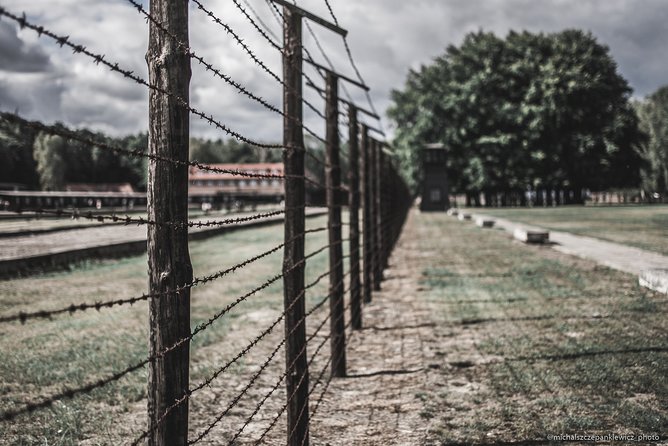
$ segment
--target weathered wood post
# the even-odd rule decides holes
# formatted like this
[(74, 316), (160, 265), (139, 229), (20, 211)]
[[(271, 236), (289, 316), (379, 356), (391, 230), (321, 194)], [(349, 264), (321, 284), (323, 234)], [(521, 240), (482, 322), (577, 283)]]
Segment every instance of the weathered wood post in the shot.
[(381, 208), (381, 218), (383, 225), (381, 232), (382, 248), (382, 260), (381, 265), (383, 270), (389, 266), (389, 257), (391, 249), (391, 219), (389, 214), (390, 182), (389, 164), (390, 158), (385, 152), (385, 144), (381, 144), (380, 148), (381, 162)]
[(367, 126), (363, 124), (361, 134), (361, 149), (362, 155), (361, 182), (360, 180), (363, 213), (363, 299), (366, 304), (372, 301), (373, 264), (373, 211), (371, 171), (371, 150), (370, 145), (369, 130)]
[(351, 324), (354, 329), (362, 329), (362, 313), (360, 279), (360, 242), (359, 219), (360, 195), (358, 123), (357, 109), (353, 104), (349, 104), (348, 109), (349, 131), (349, 182), (350, 188), (349, 192), (350, 252), (350, 288), (351, 310)]
[[(190, 334), (190, 288), (176, 289), (191, 282), (193, 275), (188, 248), (187, 213), (188, 187), (188, 170), (186, 165), (153, 160), (148, 163), (148, 219), (157, 222), (175, 222), (175, 225), (148, 225), (148, 240), (149, 293), (156, 296), (149, 301), (149, 355), (158, 355)], [(149, 44), (146, 56), (149, 74), (149, 82), (158, 88), (149, 91), (149, 153), (160, 157), (186, 162), (188, 158), (189, 130), (189, 112), (176, 98), (189, 102), (189, 86), (191, 74), (189, 57), (161, 29), (150, 22)], [(188, 430), (188, 401), (184, 402), (172, 410), (161, 423), (157, 423), (170, 405), (187, 393), (189, 386), (189, 342), (184, 344), (150, 363), (148, 381), (148, 413), (150, 428), (148, 444), (152, 446), (186, 445)], [(188, 44), (188, 1), (151, 0), (149, 13), (182, 43)], [(171, 97), (161, 91), (173, 93)]]
[(383, 266), (383, 242), (382, 238), (383, 220), (381, 210), (381, 206), (382, 200), (381, 196), (382, 190), (381, 184), (382, 170), (381, 150), (379, 141), (374, 140), (372, 145), (373, 171), (372, 182), (374, 202), (373, 204), (374, 220), (374, 251), (375, 253), (373, 267), (373, 285), (375, 291), (380, 291), (381, 287)]
[(340, 149), (338, 127), (338, 76), (331, 71), (327, 71), (326, 80), (326, 192), (328, 212), (329, 253), (330, 311), (330, 345), (332, 357), (331, 368), (331, 376), (342, 377), (346, 375), (344, 303), (343, 263), (342, 244), (341, 210), (342, 198), (341, 188)]
[(303, 116), (302, 99), (302, 15), (289, 6), (283, 6), (284, 26), (283, 71), (284, 87), (284, 128), (283, 132), (284, 152), (285, 192), (284, 259), (283, 264), (284, 278), (285, 336), (286, 368), (292, 367), (288, 372), (286, 378), (286, 387), (288, 398), (292, 396), (287, 405), (287, 444), (293, 446), (308, 445), (309, 429), (308, 395), (309, 383), (306, 346), (304, 281), (305, 263), (304, 259), (305, 241), (305, 197), (304, 160), (305, 152), (302, 125)]
[[(287, 394), (289, 399), (287, 409), (287, 426), (288, 438), (286, 443), (290, 446), (309, 446), (309, 411), (308, 394), (309, 386), (305, 328), (305, 287), (304, 282), (305, 260), (304, 252), (305, 222), (305, 185), (302, 90), (303, 63), (302, 28), (302, 19), (308, 19), (338, 34), (345, 36), (347, 31), (286, 0), (270, 0), (275, 3), (283, 6), (284, 38), (283, 56), (284, 104), (285, 226), (284, 271), (284, 290), (286, 350), (286, 367), (288, 371), (286, 379)], [(339, 209), (339, 232), (340, 230), (340, 207)], [(340, 171), (338, 175), (340, 185)]]

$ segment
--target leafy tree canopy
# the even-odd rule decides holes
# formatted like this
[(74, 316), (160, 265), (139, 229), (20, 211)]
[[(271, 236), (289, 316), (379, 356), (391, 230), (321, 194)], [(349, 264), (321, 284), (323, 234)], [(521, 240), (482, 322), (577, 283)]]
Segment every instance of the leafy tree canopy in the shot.
[(392, 91), (393, 104), (388, 113), (396, 126), (395, 141), (403, 171), (415, 188), (419, 180), (419, 149), (426, 143), (442, 142), (448, 151), (448, 171), (451, 187), (458, 192), (505, 191), (532, 188), (595, 188), (618, 187), (637, 184), (640, 160), (634, 148), (641, 140), (637, 119), (629, 100), (631, 91), (626, 80), (617, 73), (617, 66), (606, 47), (597, 42), (592, 34), (575, 29), (552, 34), (511, 31), (504, 39), (483, 31), (468, 34), (460, 46), (450, 46), (432, 64), (410, 71), (403, 89)]
[(637, 148), (639, 154), (645, 162), (641, 171), (643, 189), (648, 192), (659, 192), (664, 193), (668, 192), (668, 86), (664, 86), (645, 99), (634, 104), (640, 122), (640, 126), (646, 138)]
[[(0, 156), (3, 161), (0, 165), (0, 183), (16, 183), (24, 185), (30, 189), (58, 190), (68, 183), (110, 183), (129, 182), (140, 191), (146, 188), (146, 159), (119, 154), (93, 146), (43, 133), (36, 133), (28, 126), (17, 124), (0, 118)], [(281, 162), (283, 153), (279, 150), (258, 149), (232, 139), (226, 140), (212, 140), (197, 138), (190, 138), (190, 159), (205, 163), (238, 163)], [(113, 138), (100, 133), (95, 133), (84, 129), (77, 131), (82, 137), (131, 150), (148, 151), (148, 138), (146, 133)]]

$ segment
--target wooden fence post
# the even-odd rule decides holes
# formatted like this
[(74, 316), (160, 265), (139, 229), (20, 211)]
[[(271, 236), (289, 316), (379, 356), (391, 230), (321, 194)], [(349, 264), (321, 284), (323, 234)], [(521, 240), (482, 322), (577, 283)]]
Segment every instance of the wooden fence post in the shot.
[(372, 301), (372, 292), (371, 290), (373, 278), (372, 270), (373, 260), (373, 212), (371, 180), (371, 156), (369, 130), (366, 125), (362, 125), (361, 138), (361, 151), (362, 155), (361, 182), (360, 180), (363, 212), (363, 299), (366, 304)]
[[(149, 302), (149, 350), (151, 356), (157, 355), (190, 335), (190, 288), (175, 290), (192, 281), (193, 275), (189, 254), (187, 226), (178, 224), (187, 222), (188, 185), (188, 170), (187, 165), (151, 160), (148, 169), (148, 219), (159, 222), (173, 222), (177, 225), (148, 225), (149, 293), (157, 295)], [(165, 33), (151, 22), (149, 36), (149, 45), (146, 56), (149, 74), (149, 82), (158, 88), (149, 91), (149, 154), (187, 162), (189, 147), (189, 111), (174, 98), (161, 92), (166, 91), (189, 102), (190, 59)], [(187, 393), (189, 386), (189, 342), (179, 347), (150, 363), (148, 381), (148, 416), (151, 429), (147, 444), (153, 446), (186, 445), (188, 432), (188, 401), (174, 408), (159, 425), (158, 421), (172, 403)], [(151, 15), (180, 41), (188, 45), (188, 1), (151, 0), (150, 8)]]
[(350, 251), (350, 275), (351, 323), (353, 329), (362, 329), (362, 313), (360, 279), (360, 243), (359, 220), (360, 195), (359, 186), (360, 186), (359, 167), (358, 119), (356, 106), (349, 104), (348, 108), (349, 130), (349, 184), (350, 189), (349, 193)]
[(379, 142), (374, 140), (372, 146), (373, 162), (372, 166), (373, 170), (372, 180), (373, 184), (373, 210), (374, 214), (373, 218), (374, 232), (374, 253), (375, 253), (373, 265), (373, 285), (375, 291), (380, 291), (382, 278), (383, 264), (383, 243), (382, 236), (383, 220), (381, 212), (381, 198), (382, 188), (381, 184), (382, 170), (381, 151)]
[(341, 191), (341, 175), (339, 150), (338, 115), (338, 76), (327, 70), (326, 83), (326, 192), (328, 212), (329, 255), (330, 309), (330, 342), (332, 358), (331, 365), (331, 376), (342, 377), (346, 375), (344, 303), (343, 262), (342, 245), (341, 204), (343, 195)]
[(283, 270), (284, 274), (284, 286), (286, 370), (291, 367), (286, 376), (286, 391), (289, 399), (287, 409), (287, 444), (294, 446), (309, 445), (309, 427), (308, 392), (309, 386), (306, 344), (304, 282), (305, 216), (304, 143), (301, 123), (303, 118), (302, 99), (302, 15), (286, 5), (283, 9), (284, 25), (283, 71), (284, 87), (284, 127), (285, 217), (285, 240)]
[(384, 255), (383, 267), (386, 268), (389, 266), (389, 258), (393, 247), (392, 232), (393, 219), (391, 213), (391, 206), (390, 202), (392, 197), (391, 157), (383, 152), (383, 173), (382, 177), (383, 185), (383, 198), (382, 207), (384, 219), (383, 237)]

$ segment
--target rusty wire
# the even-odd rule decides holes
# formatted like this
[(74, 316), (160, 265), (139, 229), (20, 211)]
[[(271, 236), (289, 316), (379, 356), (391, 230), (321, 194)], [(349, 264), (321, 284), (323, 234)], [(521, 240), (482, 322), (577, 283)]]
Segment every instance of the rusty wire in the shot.
[(45, 35), (54, 40), (61, 46), (66, 46), (72, 49), (76, 53), (83, 54), (94, 60), (97, 64), (101, 64), (120, 75), (148, 88), (172, 98), (178, 106), (190, 112), (229, 135), (240, 141), (259, 148), (270, 149), (284, 149), (285, 147), (281, 144), (268, 144), (255, 141), (233, 130), (224, 124), (203, 112), (189, 105), (188, 101), (176, 94), (149, 82), (132, 71), (121, 68), (118, 63), (110, 62), (104, 55), (91, 52), (85, 46), (71, 42), (68, 36), (62, 36), (48, 30), (42, 26), (36, 25), (30, 22), (26, 19), (25, 14), (18, 16), (8, 11), (3, 7), (0, 6), (0, 16), (4, 16), (18, 23), (21, 28), (27, 28), (37, 32), (39, 36)]
[[(71, 398), (77, 395), (88, 393), (107, 384), (114, 382), (154, 361), (163, 357), (186, 343), (190, 342), (196, 335), (205, 330), (235, 307), (257, 293), (279, 280), (287, 273), (304, 264), (306, 260), (339, 243), (335, 242), (324, 246), (306, 256), (289, 268), (267, 280), (259, 286), (241, 296), (214, 315), (208, 320), (200, 324), (187, 336), (181, 339), (172, 345), (121, 371), (116, 373), (111, 376), (77, 388), (69, 388), (52, 396), (28, 403), (21, 408), (9, 410), (0, 413), (0, 420), (9, 421), (19, 415), (50, 406), (55, 402), (65, 398)], [(241, 268), (240, 265), (247, 264), (250, 260), (224, 271), (198, 279), (198, 284), (205, 283), (216, 279), (234, 270)], [(144, 300), (157, 295), (168, 294), (177, 294), (184, 289), (195, 286), (195, 281), (188, 284), (166, 292), (142, 296)], [(256, 257), (265, 256), (280, 249), (285, 244), (281, 245)], [(301, 234), (295, 238), (302, 238), (305, 234)]]
[[(347, 56), (356, 75), (356, 76), (361, 83), (367, 85), (358, 68), (353, 56), (346, 36), (342, 36), (342, 38)], [(368, 91), (365, 91), (365, 96), (370, 107), (372, 112), (376, 115), (379, 116), (374, 104)], [(329, 0), (324, 0), (326, 5), (333, 20), (338, 27), (339, 22), (330, 4)], [(385, 133), (380, 118), (376, 118), (376, 119), (381, 127), (381, 134), (385, 137)]]
[[(69, 129), (60, 124), (56, 125), (49, 125), (36, 121), (31, 121), (21, 117), (17, 114), (5, 111), (0, 113), (1, 118), (10, 122), (21, 124), (34, 130), (60, 136), (66, 139), (76, 141), (105, 150), (137, 158), (145, 158), (155, 161), (166, 162), (177, 165), (193, 167), (205, 171), (241, 176), (250, 178), (269, 179), (286, 179), (285, 175), (266, 173), (256, 173), (245, 171), (238, 169), (228, 169), (215, 167), (195, 161), (179, 160), (149, 153), (136, 149), (129, 149), (114, 145), (108, 144), (103, 141), (89, 137), (84, 136), (77, 132)], [(0, 15), (2, 10), (0, 7)]]
[[(19, 415), (32, 412), (39, 409), (51, 406), (54, 403), (65, 398), (72, 398), (77, 395), (89, 393), (94, 390), (116, 381), (129, 374), (144, 367), (178, 348), (191, 340), (196, 335), (207, 328), (229, 311), (227, 306), (225, 309), (218, 313), (206, 322), (201, 324), (186, 337), (181, 339), (171, 346), (111, 376), (77, 388), (70, 388), (53, 395), (34, 402), (30, 402), (21, 408), (5, 411), (0, 415), (0, 419), (7, 421), (13, 420)], [(273, 277), (255, 289), (237, 299), (234, 304), (239, 303), (270, 285), (283, 277), (283, 273)]]
[[(312, 417), (316, 414), (319, 407), (324, 397), (333, 378), (333, 375), (330, 375), (325, 384), (321, 393), (316, 401), (315, 405), (310, 415)], [(329, 364), (330, 364), (333, 358), (330, 356), (329, 360), (322, 370), (318, 378), (314, 384), (309, 394), (310, 395), (321, 382), (322, 377)], [(350, 335), (346, 338), (345, 342), (348, 343), (354, 332), (351, 332)], [(351, 326), (352, 321), (350, 321), (345, 325), (345, 330)], [(337, 358), (337, 364), (341, 361), (342, 357)], [(347, 308), (351, 305), (349, 304)]]
[[(195, 53), (192, 48), (182, 41), (165, 27), (147, 11), (143, 7), (141, 4), (134, 0), (125, 0), (129, 3), (150, 22), (163, 33), (176, 43), (176, 44), (186, 56), (196, 61), (205, 68), (205, 70), (211, 73), (236, 89), (241, 94), (257, 102), (270, 111), (280, 115), (284, 118), (295, 121), (300, 127), (316, 139), (323, 141), (324, 140), (300, 120), (291, 116), (286, 115), (285, 112), (261, 97), (255, 94), (207, 61), (202, 57)], [(277, 77), (274, 73), (269, 70), (266, 65), (262, 64), (263, 68), (270, 73)], [(279, 82), (283, 84), (279, 77)]]
[[(212, 375), (193, 388), (188, 390), (185, 394), (166, 409), (155, 424), (148, 430), (142, 433), (132, 444), (136, 445), (145, 438), (160, 425), (173, 410), (191, 398), (193, 394), (208, 386), (222, 374), (254, 348), (258, 343), (272, 332), (279, 323), (283, 320), (287, 313), (298, 301), (304, 295), (306, 291), (319, 283), (322, 279), (330, 274), (333, 269), (330, 270), (319, 276), (311, 283), (302, 290), (299, 295), (295, 297), (289, 306), (283, 310), (279, 317), (257, 336), (235, 356), (221, 367), (216, 370)], [(251, 386), (249, 385), (238, 398), (235, 398), (234, 404), (227, 408), (223, 415), (210, 426), (211, 430), (222, 418), (239, 400), (247, 391)], [(280, 344), (270, 356), (268, 360), (260, 370), (264, 370), (276, 354), (285, 341), (285, 337)], [(288, 335), (292, 334), (298, 325), (305, 320), (307, 316), (320, 306), (316, 306), (298, 322)], [(322, 301), (325, 301), (332, 295), (330, 294)], [(342, 264), (343, 258), (337, 265)], [(204, 434), (198, 441), (207, 434)], [(339, 283), (343, 283), (343, 278)]]
[[(239, 2), (238, 0), (232, 0), (235, 5), (264, 39), (270, 43), (270, 45), (282, 53), (283, 49), (261, 28), (258, 22), (262, 24), (268, 32), (274, 34), (271, 31), (255, 12), (246, 1), (247, 6), (252, 10), (257, 19), (257, 21), (253, 19)], [(279, 39), (275, 36), (273, 36), (277, 40)]]
[[(253, 19), (239, 2), (238, 0), (232, 0), (234, 4), (263, 38), (267, 41), (277, 50), (282, 54), (284, 54), (283, 49), (266, 33), (272, 33), (271, 29), (266, 25), (248, 2), (245, 0), (243, 1), (256, 17), (257, 21)], [(325, 119), (325, 115), (308, 101), (302, 97), (302, 101), (314, 112), (323, 119)], [(307, 48), (303, 46), (302, 47), (307, 59), (314, 63), (314, 60)], [(301, 73), (305, 79), (315, 85), (314, 81), (303, 69)], [(272, 4), (273, 8), (282, 16), (280, 12), (275, 5)], [(324, 79), (324, 75), (318, 70), (317, 71)]]
[[(306, 319), (309, 314), (305, 314), (292, 328), (273, 351), (252, 377), (246, 385), (232, 401), (228, 405), (225, 410), (218, 415), (195, 439), (188, 441), (188, 444), (195, 444), (202, 440), (238, 403), (253, 385), (268, 366), (285, 343), (287, 339)], [(332, 269), (325, 274), (320, 276), (307, 287), (300, 292), (284, 310), (281, 314), (261, 335), (256, 338), (236, 357), (199, 386), (198, 390), (212, 382), (221, 373), (244, 355), (263, 338), (269, 334), (284, 318), (289, 311), (294, 307), (304, 295), (306, 290), (311, 287), (316, 285), (320, 280), (330, 274)], [(331, 292), (327, 297), (320, 302), (323, 303), (331, 296)], [(189, 395), (182, 397), (183, 401), (193, 393), (189, 391)], [(163, 421), (167, 413), (165, 413), (160, 421)], [(338, 283), (343, 284), (343, 279)]]
[[(329, 319), (329, 314), (319, 325), (316, 329), (307, 339), (304, 345), (291, 364), (286, 369), (276, 383), (270, 390), (260, 401), (256, 406), (254, 410), (241, 427), (235, 434), (232, 439), (228, 442), (228, 446), (232, 445), (257, 414), (264, 404), (279, 387), (287, 375), (294, 368), (296, 361), (306, 350), (308, 343), (322, 330)], [(305, 314), (305, 318), (311, 315), (328, 301), (331, 296), (331, 292), (329, 295), (322, 299), (319, 303), (314, 306)], [(271, 426), (264, 435), (270, 430), (280, 417), (287, 406), (285, 406), (275, 417)], [(348, 290), (344, 290), (344, 294), (348, 292)]]
[[(278, 251), (286, 245), (282, 243), (264, 252), (231, 267), (208, 276), (197, 277), (190, 282), (178, 287), (174, 290), (169, 290), (162, 292), (146, 294), (134, 297), (101, 302), (74, 304), (61, 308), (52, 310), (41, 310), (30, 312), (19, 312), (19, 313), (0, 317), (0, 323), (4, 323), (18, 321), (25, 324), (28, 320), (35, 319), (49, 319), (54, 316), (67, 313), (71, 315), (77, 312), (81, 312), (94, 309), (98, 311), (102, 309), (125, 305), (132, 305), (137, 302), (146, 301), (152, 298), (159, 298), (166, 295), (173, 294), (177, 294), (185, 290), (219, 279), (274, 253)], [(306, 230), (301, 234), (293, 238), (292, 241), (309, 234), (326, 231), (328, 227), (320, 227)]]
[[(317, 386), (320, 382), (326, 370), (330, 364), (332, 360), (332, 355), (330, 354), (329, 358), (325, 365), (321, 371), (314, 385), (308, 393), (309, 400), (312, 394)], [(329, 339), (331, 339), (331, 332), (326, 336), (325, 336), (312, 356), (308, 363), (310, 367), (318, 355), (319, 352)], [(344, 310), (334, 322), (338, 322), (343, 317), (350, 307), (351, 303), (349, 302), (344, 309)], [(297, 417), (298, 420), (301, 420), (305, 410), (309, 409), (307, 405), (303, 405)], [(294, 429), (299, 424), (295, 423), (293, 429), (288, 435), (288, 443), (289, 443), (294, 433)], [(345, 327), (346, 328), (350, 325), (350, 321)], [(341, 357), (339, 357), (337, 361), (341, 361)], [(334, 375), (330, 375), (330, 381)]]
[[(303, 375), (298, 382), (292, 394), (288, 396), (284, 404), (261, 435), (258, 440), (255, 441), (255, 445), (261, 444), (268, 434), (271, 431), (287, 408), (290, 402), (294, 398), (306, 375)], [(313, 333), (308, 337), (303, 349), (298, 356), (303, 354), (309, 342), (313, 340), (331, 317), (331, 314), (328, 314)], [(307, 364), (307, 369), (311, 366), (321, 350), (329, 339), (331, 335), (327, 335), (317, 347)], [(294, 362), (289, 370), (288, 368), (281, 380), (285, 378), (294, 365)], [(302, 416), (304, 408), (303, 406), (298, 418)], [(337, 320), (345, 315), (345, 310), (337, 319)], [(326, 299), (317, 305), (320, 306), (326, 302)], [(347, 289), (344, 293), (348, 291)]]
[[(271, 217), (281, 215), (285, 213), (285, 209), (280, 209), (256, 214), (249, 216), (228, 218), (219, 220), (177, 222), (165, 221), (163, 222), (141, 217), (132, 217), (128, 215), (104, 214), (97, 214), (90, 211), (83, 211), (75, 210), (71, 211), (59, 209), (54, 210), (38, 208), (32, 209), (28, 211), (40, 215), (50, 215), (60, 217), (71, 217), (73, 220), (80, 219), (92, 220), (100, 222), (110, 221), (126, 226), (130, 225), (165, 226), (172, 227), (176, 229), (198, 228), (227, 226)], [(25, 211), (16, 211), (17, 214), (21, 214)]]
[[(212, 11), (208, 9), (198, 0), (189, 0), (196, 4), (198, 8), (206, 14), (213, 21), (224, 29), (234, 40), (262, 70), (278, 82), (285, 88), (291, 91), (288, 85), (258, 57), (232, 28), (215, 15)], [(309, 101), (302, 97), (301, 100), (305, 105), (317, 114), (321, 114), (321, 112)], [(318, 138), (315, 134), (305, 127), (307, 132)], [(248, 3), (247, 5), (251, 11), (254, 11)]]

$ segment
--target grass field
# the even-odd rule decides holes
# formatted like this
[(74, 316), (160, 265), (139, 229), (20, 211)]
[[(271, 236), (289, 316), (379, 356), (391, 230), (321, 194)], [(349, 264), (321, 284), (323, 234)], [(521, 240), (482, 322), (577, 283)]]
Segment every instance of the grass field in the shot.
[[(523, 245), (496, 231), (484, 230), (441, 215), (422, 214), (418, 236), (422, 256), (432, 260), (422, 269), (421, 296), (429, 302), (438, 327), (443, 329), (435, 354), (447, 362), (441, 376), (426, 393), (416, 396), (424, 401), (423, 417), (429, 421), (432, 444), (451, 445), (492, 443), (545, 441), (550, 434), (662, 434), (664, 442), (668, 433), (668, 382), (668, 343), (666, 313), (668, 302), (665, 296), (639, 287), (635, 277), (558, 253), (547, 247), (536, 248)], [(572, 209), (523, 212), (533, 224), (532, 215), (569, 215)], [(594, 209), (600, 216), (621, 211)]]
[(658, 205), (654, 206), (613, 206), (609, 207), (579, 206), (571, 206), (551, 208), (490, 208), (470, 209), (471, 212), (484, 214), (542, 227), (553, 230), (569, 232), (580, 235), (593, 237), (654, 251), (668, 256), (668, 206)]
[[(404, 291), (430, 310), (421, 314), (431, 322), (428, 336), (419, 340), (428, 353), (429, 381), (422, 391), (406, 396), (420, 405), (419, 417), (428, 432), (424, 444), (443, 445), (484, 444), (538, 444), (549, 435), (570, 434), (668, 434), (668, 341), (666, 315), (667, 297), (638, 287), (636, 278), (559, 253), (548, 247), (531, 247), (515, 242), (499, 231), (484, 230), (440, 214), (414, 214), (403, 241), (414, 246), (412, 257), (394, 258), (395, 275), (410, 274), (418, 285)], [(66, 385), (77, 386), (116, 372), (147, 356), (147, 305), (140, 304), (25, 323), (0, 324), (0, 411), (61, 390)], [(10, 423), (0, 422), (1, 443), (23, 445), (128, 444), (146, 427), (145, 369), (88, 395), (56, 403), (53, 408), (25, 415)], [(139, 256), (116, 261), (93, 262), (68, 272), (0, 282), (0, 314), (139, 295), (146, 290), (146, 258)], [(280, 314), (282, 307), (281, 281), (249, 299), (194, 339), (191, 354), (191, 383), (196, 384), (212, 374)], [(282, 243), (281, 225), (232, 233), (190, 245), (196, 276), (203, 276), (226, 268)], [(283, 336), (281, 324), (274, 333), (191, 401), (191, 431), (196, 435), (222, 410)], [(279, 251), (223, 279), (192, 289), (193, 326), (211, 317), (224, 306), (281, 270), (282, 255)], [(258, 380), (258, 390), (222, 420), (205, 444), (219, 444), (230, 437), (281, 372), (283, 358), (280, 354), (271, 375)], [(327, 250), (310, 260), (307, 270), (308, 283), (327, 269)], [(327, 279), (308, 293), (307, 308), (327, 294)], [(325, 232), (308, 235), (307, 253), (327, 244)], [(262, 423), (271, 418), (282, 405), (285, 395), (279, 393), (262, 415)], [(324, 434), (314, 430), (313, 439), (346, 445), (335, 429)], [(416, 320), (409, 305), (397, 310), (409, 321)], [(378, 407), (377, 418), (388, 412), (388, 424), (400, 414)], [(324, 226), (325, 217), (309, 220), (308, 227)], [(257, 438), (258, 426), (242, 442)], [(403, 354), (390, 344), (389, 354)], [(271, 445), (285, 442), (280, 434)], [(384, 305), (380, 298), (371, 305)], [(366, 355), (382, 354), (371, 350)]]
[[(147, 302), (133, 305), (62, 316), (47, 320), (0, 324), (0, 409), (7, 409), (62, 390), (65, 385), (75, 387), (112, 374), (146, 357), (147, 353)], [(145, 428), (146, 368), (87, 395), (56, 403), (52, 409), (21, 416), (11, 423), (0, 422), (0, 437), (3, 444), (75, 445), (80, 443), (117, 445), (130, 441)], [(146, 292), (147, 270), (145, 255), (116, 261), (101, 261), (77, 266), (73, 271), (0, 282), (0, 314), (13, 314), (19, 311), (59, 308), (74, 303), (104, 301), (141, 295)], [(281, 313), (283, 306), (282, 281), (278, 280), (268, 288), (252, 296), (195, 338), (191, 350), (191, 382), (198, 383), (236, 353)], [(283, 240), (282, 225), (235, 232), (189, 245), (196, 276), (208, 275), (227, 268), (279, 245)], [(192, 327), (207, 320), (223, 307), (280, 272), (282, 264), (282, 249), (215, 282), (192, 288)], [(328, 270), (328, 255), (327, 249), (307, 262), (307, 282)], [(327, 232), (318, 232), (307, 236), (306, 253), (327, 245)], [(327, 278), (307, 293), (307, 307), (327, 295)], [(323, 217), (308, 220), (307, 227), (322, 227), (326, 221)], [(283, 324), (276, 327), (272, 342), (282, 337)], [(242, 361), (231, 373), (253, 366), (250, 362)]]

